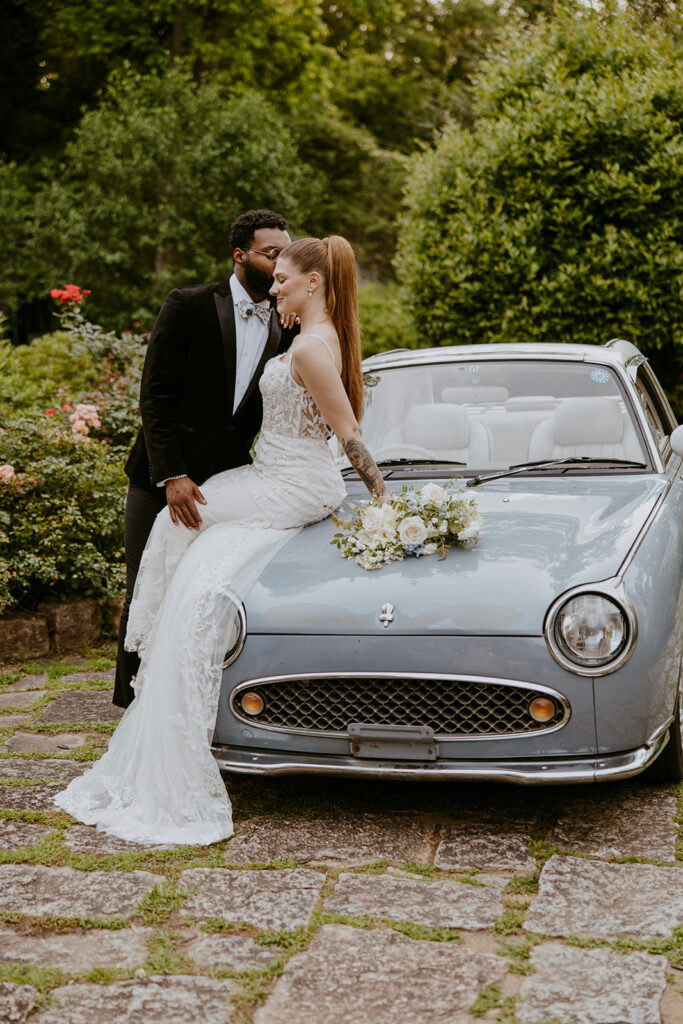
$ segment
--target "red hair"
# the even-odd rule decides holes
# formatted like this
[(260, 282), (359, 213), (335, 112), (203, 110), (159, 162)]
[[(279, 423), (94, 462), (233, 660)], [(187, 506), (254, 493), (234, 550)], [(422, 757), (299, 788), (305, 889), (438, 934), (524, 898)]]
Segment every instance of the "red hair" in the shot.
[(324, 282), (327, 310), (339, 337), (342, 361), (341, 379), (356, 419), (360, 419), (363, 403), (363, 382), (361, 368), (360, 324), (358, 310), (355, 257), (350, 243), (343, 237), (334, 235), (324, 239), (310, 238), (300, 239), (283, 250), (282, 255), (303, 273), (319, 272)]

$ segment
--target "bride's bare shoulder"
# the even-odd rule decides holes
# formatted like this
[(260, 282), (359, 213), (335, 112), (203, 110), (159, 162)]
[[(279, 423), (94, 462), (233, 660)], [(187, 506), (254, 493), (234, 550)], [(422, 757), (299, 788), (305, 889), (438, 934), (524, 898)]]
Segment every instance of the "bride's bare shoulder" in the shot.
[(320, 334), (308, 333), (299, 335), (291, 347), (292, 357), (296, 364), (302, 367), (310, 366), (310, 368), (328, 366), (332, 363), (339, 372), (341, 365), (341, 352), (338, 338), (335, 331), (327, 331)]

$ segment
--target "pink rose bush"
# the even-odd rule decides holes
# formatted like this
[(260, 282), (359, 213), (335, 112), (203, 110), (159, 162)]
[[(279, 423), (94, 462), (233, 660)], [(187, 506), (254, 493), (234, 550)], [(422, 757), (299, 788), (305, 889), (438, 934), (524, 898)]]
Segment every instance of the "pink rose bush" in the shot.
[(359, 565), (368, 570), (379, 568), (384, 563), (391, 560), (400, 560), (409, 555), (418, 557), (439, 552), (441, 559), (445, 558), (447, 549), (451, 544), (472, 545), (477, 543), (482, 522), (474, 496), (465, 492), (456, 482), (451, 481), (444, 486), (428, 483), (419, 490), (405, 484), (400, 492), (392, 493), (388, 501), (381, 505), (374, 501), (353, 508), (349, 520), (332, 515), (334, 523), (342, 530), (334, 535), (331, 543), (338, 547), (343, 557), (354, 558)]
[(98, 414), (98, 410), (95, 405), (83, 403), (78, 403), (69, 417), (72, 427), (72, 433), (76, 436), (86, 437), (89, 433), (90, 428), (98, 429), (102, 426)]
[(0, 481), (7, 482), (11, 480), (16, 476), (14, 467), (10, 464), (5, 464), (0, 466)]

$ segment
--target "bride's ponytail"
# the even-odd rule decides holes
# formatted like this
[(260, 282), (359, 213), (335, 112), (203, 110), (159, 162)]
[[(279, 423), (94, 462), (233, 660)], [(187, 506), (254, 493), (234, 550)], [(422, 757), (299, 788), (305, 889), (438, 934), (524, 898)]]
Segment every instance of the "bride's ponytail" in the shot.
[(361, 365), (360, 325), (358, 311), (355, 257), (351, 246), (347, 240), (340, 236), (333, 235), (323, 239), (306, 238), (296, 241), (283, 252), (283, 258), (292, 261), (304, 274), (316, 269), (322, 275), (326, 290), (326, 308), (339, 337), (342, 361), (341, 378), (355, 416), (360, 419), (363, 403), (363, 385)]

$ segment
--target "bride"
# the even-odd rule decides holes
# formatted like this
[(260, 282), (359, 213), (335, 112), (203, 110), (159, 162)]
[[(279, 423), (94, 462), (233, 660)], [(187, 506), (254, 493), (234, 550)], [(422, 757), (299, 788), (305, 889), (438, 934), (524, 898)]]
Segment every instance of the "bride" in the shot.
[(129, 617), (125, 648), (138, 651), (141, 659), (133, 700), (112, 736), (108, 750), (96, 765), (55, 797), (55, 803), (79, 820), (124, 839), (149, 844), (209, 844), (233, 835), (231, 805), (210, 748), (220, 691), (222, 664), (237, 603), (250, 589), (264, 565), (298, 528), (326, 517), (341, 503), (346, 491), (327, 440), (333, 430), (370, 493), (382, 502), (387, 493), (378, 469), (361, 438), (358, 425), (363, 400), (355, 260), (350, 244), (339, 235), (324, 239), (305, 238), (292, 244), (277, 259), (272, 290), (280, 316), (298, 313), (302, 328), (288, 352), (269, 361), (262, 376), (263, 421), (252, 464), (218, 473), (203, 484), (202, 525), (195, 531), (172, 521), (167, 507), (158, 515), (142, 559)]

